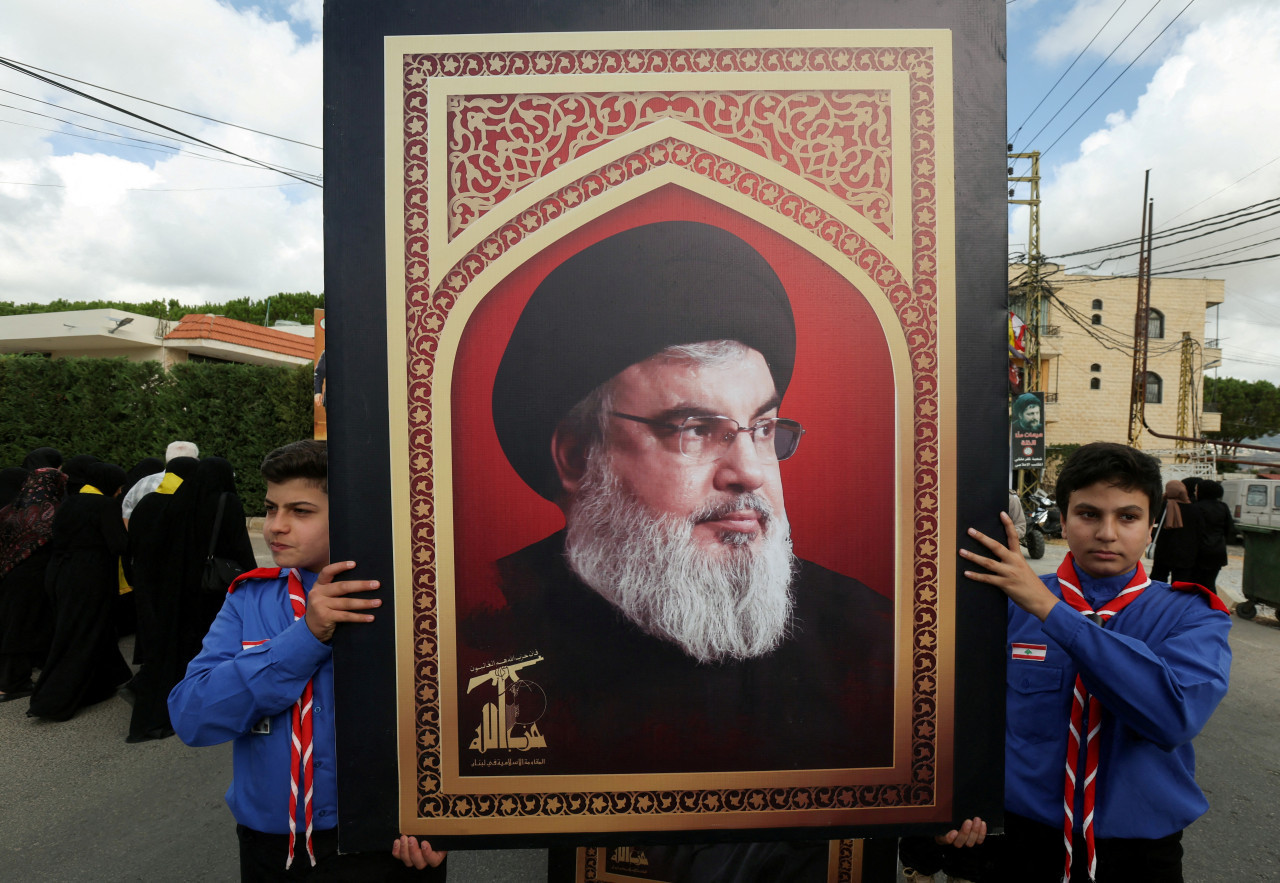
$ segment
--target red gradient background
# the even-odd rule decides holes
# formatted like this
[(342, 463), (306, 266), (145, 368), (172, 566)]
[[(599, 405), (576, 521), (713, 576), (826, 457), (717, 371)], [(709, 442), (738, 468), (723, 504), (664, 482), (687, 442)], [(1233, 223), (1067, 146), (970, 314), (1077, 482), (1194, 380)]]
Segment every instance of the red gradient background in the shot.
[(456, 599), (460, 616), (479, 606), (500, 606), (502, 602), (492, 563), (562, 528), (561, 510), (529, 489), (509, 465), (495, 435), (491, 401), (494, 378), (510, 333), (531, 293), (550, 271), (571, 255), (616, 232), (659, 220), (692, 220), (716, 225), (743, 238), (766, 257), (787, 290), (796, 320), (797, 352), (794, 373), (779, 414), (803, 423), (807, 431), (794, 458), (780, 465), (795, 554), (863, 582), (885, 596), (893, 596), (895, 399), (889, 350), (881, 327), (864, 295), (828, 266), (767, 227), (716, 202), (671, 184), (642, 196), (565, 235), (500, 282), (474, 311), (461, 337), (453, 378), (437, 378), (452, 383)]

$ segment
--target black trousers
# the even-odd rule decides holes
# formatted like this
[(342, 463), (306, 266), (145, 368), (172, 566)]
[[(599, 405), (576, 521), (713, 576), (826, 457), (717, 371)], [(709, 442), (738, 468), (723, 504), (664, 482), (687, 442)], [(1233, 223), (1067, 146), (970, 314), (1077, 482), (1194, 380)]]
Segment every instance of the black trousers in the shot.
[[(1181, 831), (1162, 839), (1142, 839), (1096, 838), (1097, 883), (1183, 883)], [(1062, 828), (1049, 826), (1012, 813), (1006, 813), (1006, 832), (1003, 845), (1004, 853), (999, 862), (1003, 872), (997, 880), (1060, 883), (1065, 863), (1065, 853)], [(1087, 853), (1083, 835), (1074, 837), (1071, 883), (1088, 883)]]
[(295, 849), (295, 857), (291, 867), (284, 869), (288, 854), (288, 835), (267, 834), (237, 824), (241, 879), (243, 883), (271, 883), (275, 881), (309, 880), (313, 883), (361, 883), (369, 881), (414, 881), (421, 883), (435, 883), (446, 880), (446, 862), (437, 868), (417, 869), (408, 867), (392, 856), (389, 843), (385, 852), (373, 852), (337, 854), (337, 830), (313, 831), (312, 841), (317, 864), (311, 867), (303, 836), (299, 836)]

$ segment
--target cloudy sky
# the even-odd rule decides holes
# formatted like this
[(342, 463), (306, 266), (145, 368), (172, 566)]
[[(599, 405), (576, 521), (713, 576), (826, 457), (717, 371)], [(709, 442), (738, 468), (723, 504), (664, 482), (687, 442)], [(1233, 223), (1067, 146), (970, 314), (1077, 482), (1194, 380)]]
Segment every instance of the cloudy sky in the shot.
[[(0, 15), (0, 57), (111, 90), (68, 84), (249, 159), (233, 159), (196, 145), (175, 152), (172, 139), (135, 120), (147, 133), (120, 129), (121, 115), (6, 68), (0, 70), (0, 300), (43, 303), (56, 298), (177, 299), (190, 304), (323, 288), (321, 193), (312, 183), (321, 171), (321, 0), (111, 0), (7, 0)], [(1280, 253), (1280, 223), (1267, 220), (1267, 201), (1280, 196), (1280, 120), (1268, 93), (1280, 77), (1280, 4), (1258, 0), (1009, 0), (1009, 136), (1018, 151), (1040, 150), (1042, 157), (1042, 248), (1050, 257), (1130, 239), (1139, 231), (1143, 171), (1150, 168), (1157, 232), (1264, 203), (1238, 227), (1156, 251), (1154, 268), (1226, 280), (1226, 304), (1209, 318), (1209, 336), (1223, 339), (1224, 375), (1280, 381), (1280, 291), (1269, 280), (1280, 260), (1215, 265)], [(1061, 259), (1084, 272), (1132, 273), (1133, 258), (1096, 263), (1126, 248)], [(1010, 253), (1026, 252), (1025, 209), (1010, 212)], [(219, 123), (145, 103), (141, 98), (223, 121)], [(250, 164), (250, 159), (291, 171), (297, 179)], [(141, 139), (126, 143), (92, 128)], [(73, 111), (107, 117), (111, 125)]]
[[(321, 188), (196, 145), (176, 153), (173, 138), (157, 136), (155, 128), (6, 68), (0, 70), (0, 206), (0, 299), (21, 302), (98, 298), (134, 301), (176, 298), (187, 304), (245, 296), (261, 299), (279, 291), (323, 291)], [(269, 134), (257, 134), (75, 83), (70, 85), (180, 131), (255, 160), (298, 171), (309, 181), (322, 172), (321, 0), (260, 0), (252, 6), (205, 0), (11, 0), (0, 12), (0, 58)], [(81, 111), (150, 130), (133, 132), (71, 111)], [(129, 147), (103, 130), (140, 139)]]
[[(1225, 279), (1225, 304), (1208, 315), (1207, 337), (1220, 337), (1225, 361), (1219, 375), (1280, 382), (1280, 288), (1272, 281), (1280, 260), (1251, 260), (1280, 253), (1280, 202), (1280, 120), (1266, 84), (1280, 82), (1280, 4), (1263, 0), (1013, 0), (1009, 5), (1009, 134), (1017, 152), (1041, 151), (1041, 249), (1050, 257), (1136, 238), (1140, 231), (1144, 171), (1149, 169), (1156, 233), (1189, 224), (1187, 231), (1167, 238), (1187, 242), (1154, 250), (1153, 273)], [(1136, 257), (1099, 263), (1103, 258), (1134, 252), (1126, 247), (1058, 259), (1078, 273), (1127, 274), (1136, 271)], [(1009, 253), (1025, 254), (1029, 232), (1026, 208), (1010, 212)], [(1198, 222), (1260, 204), (1256, 209), (1223, 219), (1221, 233)], [(1029, 162), (1014, 167), (1025, 175)]]

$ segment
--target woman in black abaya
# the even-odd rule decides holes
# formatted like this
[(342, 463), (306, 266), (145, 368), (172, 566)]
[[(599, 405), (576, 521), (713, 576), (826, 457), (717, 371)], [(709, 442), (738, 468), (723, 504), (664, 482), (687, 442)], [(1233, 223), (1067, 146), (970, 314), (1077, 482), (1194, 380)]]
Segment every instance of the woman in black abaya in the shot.
[(236, 491), (234, 471), (229, 461), (218, 457), (206, 457), (201, 461), (193, 479), (185, 483), (174, 496), (171, 518), (181, 532), (177, 547), (180, 582), (177, 594), (177, 631), (180, 635), (179, 652), (184, 673), (186, 665), (200, 650), (204, 637), (222, 605), (228, 586), (223, 586), (214, 592), (200, 589), (205, 562), (212, 550), (213, 555), (236, 562), (243, 572), (257, 567), (242, 503)]
[(55, 608), (55, 632), (46, 663), (32, 693), (28, 715), (59, 721), (68, 720), (81, 708), (111, 697), (132, 673), (119, 650), (112, 614), (118, 593), (118, 560), (128, 540), (121, 518), (118, 494), (125, 478), (124, 470), (113, 464), (98, 462), (83, 467), (83, 483), (78, 493), (69, 495), (55, 516), (50, 544), (54, 553), (45, 579)]
[[(128, 741), (135, 742), (172, 735), (167, 709), (167, 694), (185, 673), (187, 664), (199, 652), (204, 636), (226, 597), (226, 586), (210, 592), (201, 588), (202, 575), (212, 542), (214, 555), (235, 561), (244, 571), (257, 567), (247, 530), (243, 507), (235, 489), (233, 468), (224, 458), (210, 457), (200, 461), (195, 473), (187, 478), (173, 495), (164, 510), (165, 531), (159, 544), (152, 544), (153, 556), (163, 555), (163, 572), (157, 575), (153, 605), (157, 637), (150, 644), (148, 660), (133, 686), (136, 696)], [(129, 525), (133, 531), (140, 513), (145, 520), (150, 515), (142, 509), (149, 499), (144, 497)], [(220, 500), (223, 514), (217, 516)]]
[[(34, 668), (43, 665), (53, 633), (53, 612), (45, 588), (46, 569), (52, 556), (50, 544), (55, 514), (64, 497), (66, 479), (56, 466), (38, 466), (29, 475), (13, 501), (0, 512), (0, 702), (29, 696), (33, 688), (31, 677)], [(28, 457), (28, 463), (49, 463), (49, 459)]]

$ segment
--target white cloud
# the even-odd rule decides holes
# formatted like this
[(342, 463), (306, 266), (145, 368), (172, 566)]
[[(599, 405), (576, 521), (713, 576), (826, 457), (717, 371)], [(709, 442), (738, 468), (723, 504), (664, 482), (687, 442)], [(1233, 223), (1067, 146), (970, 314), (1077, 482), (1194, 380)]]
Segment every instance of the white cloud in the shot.
[[(0, 123), (0, 183), (0, 207), (0, 299), (28, 302), (92, 298), (131, 300), (170, 299), (196, 304), (245, 296), (260, 299), (281, 290), (323, 289), (321, 190), (310, 185), (270, 186), (295, 183), (276, 172), (140, 150), (123, 157), (106, 154), (107, 145)], [(6, 25), (0, 33), (0, 55), (136, 96), (315, 145), (322, 144), (321, 47), (318, 40), (300, 43), (287, 21), (270, 21), (257, 9), (242, 11), (212, 0), (122, 0), (108, 4), (71, 0), (55, 3), (21, 0), (6, 6)], [(321, 172), (321, 151), (187, 116), (123, 97), (86, 90), (120, 106), (246, 156), (313, 173)], [(119, 115), (15, 73), (0, 70), (0, 87), (115, 120)], [(319, 28), (320, 3), (297, 0), (288, 13)], [(7, 102), (105, 129), (106, 124), (16, 99)], [(0, 118), (53, 127), (9, 110)]]
[[(1113, 113), (1099, 131), (1084, 134), (1074, 158), (1065, 139), (1042, 164), (1042, 247), (1048, 255), (1136, 237), (1140, 231), (1143, 170), (1150, 169), (1157, 231), (1280, 196), (1280, 121), (1270, 97), (1270, 84), (1280, 81), (1280, 10), (1269, 4), (1224, 2), (1203, 12), (1195, 28), (1172, 44), (1131, 114)], [(1227, 361), (1222, 373), (1240, 377), (1280, 380), (1280, 293), (1272, 281), (1278, 261), (1190, 271), (1184, 275), (1227, 279), (1227, 299), (1221, 310), (1221, 329)], [(1213, 257), (1211, 253), (1246, 243), (1226, 241), (1251, 234), (1254, 240), (1280, 236), (1280, 216), (1216, 238), (1156, 251), (1153, 262), (1156, 272), (1188, 259), (1192, 266), (1280, 252), (1280, 242), (1249, 252)], [(1024, 209), (1011, 215), (1011, 251), (1025, 249), (1027, 216)], [(1133, 272), (1134, 262), (1105, 264), (1098, 272)]]
[(323, 16), (323, 0), (295, 0), (290, 5), (288, 11), (293, 20), (306, 23), (316, 34), (320, 34), (322, 30)]

